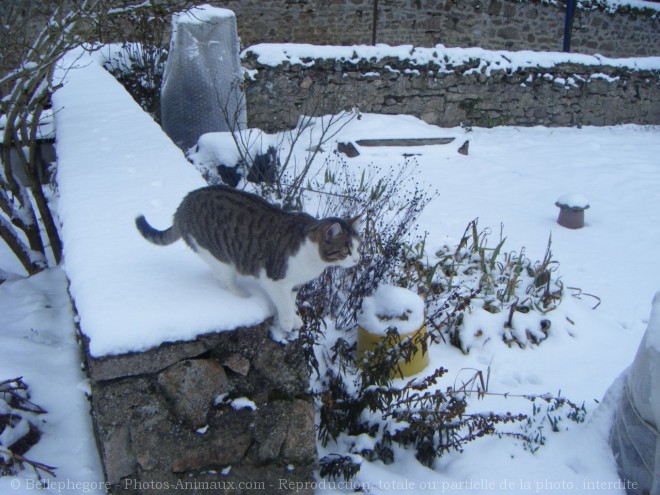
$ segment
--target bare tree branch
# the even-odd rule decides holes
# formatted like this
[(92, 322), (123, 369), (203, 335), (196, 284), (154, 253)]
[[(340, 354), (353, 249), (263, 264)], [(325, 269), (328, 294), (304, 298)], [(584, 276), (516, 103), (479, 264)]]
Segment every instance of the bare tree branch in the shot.
[[(50, 0), (26, 3), (19, 0), (3, 0), (3, 7), (0, 12), (0, 119), (3, 127), (0, 142), (0, 237), (9, 247), (29, 275), (46, 267), (46, 260), (52, 260), (56, 265), (61, 261), (62, 243), (44, 191), (45, 184), (40, 155), (39, 130), (45, 111), (49, 107), (51, 94), (58, 89), (53, 82), (54, 67), (65, 53), (77, 47), (83, 47), (90, 50), (100, 47), (98, 42), (107, 39), (126, 39), (127, 16), (140, 12), (165, 16), (184, 7), (176, 0), (164, 0), (155, 5), (148, 1), (126, 0), (120, 8), (115, 1), (104, 0), (75, 0), (66, 10), (59, 1)], [(51, 256), (46, 256), (49, 248)]]

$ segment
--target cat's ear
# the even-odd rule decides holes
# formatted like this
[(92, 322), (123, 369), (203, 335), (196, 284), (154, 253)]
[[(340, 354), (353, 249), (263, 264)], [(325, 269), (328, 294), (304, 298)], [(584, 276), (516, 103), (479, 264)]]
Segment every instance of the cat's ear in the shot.
[(360, 214), (354, 217), (347, 219), (347, 222), (351, 225), (353, 229), (357, 231), (359, 228), (365, 216), (365, 212)]
[(331, 240), (335, 237), (341, 234), (343, 230), (341, 226), (338, 222), (333, 222), (327, 229), (325, 233), (325, 241), (327, 242)]

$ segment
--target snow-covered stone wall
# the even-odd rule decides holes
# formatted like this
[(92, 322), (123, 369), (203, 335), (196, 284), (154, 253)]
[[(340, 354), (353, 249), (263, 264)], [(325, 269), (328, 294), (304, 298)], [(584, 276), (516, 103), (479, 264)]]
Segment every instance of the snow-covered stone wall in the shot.
[(597, 56), (558, 53), (489, 51), (477, 48), (463, 49), (443, 47), (427, 48), (376, 46), (331, 47), (327, 46), (262, 44), (248, 48), (242, 55), (243, 65), (249, 70), (250, 79), (247, 85), (248, 121), (250, 126), (272, 131), (292, 127), (300, 114), (316, 115), (335, 112), (343, 108), (356, 107), (365, 112), (414, 115), (429, 123), (447, 127), (462, 125), (490, 127), (498, 125), (547, 126), (613, 125), (624, 123), (660, 124), (660, 57), (613, 59)]
[(168, 224), (182, 196), (206, 183), (159, 126), (135, 102), (118, 81), (103, 69), (97, 56), (76, 52), (62, 59), (54, 76), (63, 86), (53, 94), (57, 155), (58, 211), (64, 248), (64, 266), (75, 308), (89, 378), (95, 431), (110, 493), (238, 493), (232, 487), (267, 493), (299, 493), (297, 488), (314, 480), (313, 471), (317, 462), (314, 414), (306, 362), (299, 343), (284, 345), (273, 342), (267, 333), (271, 321), (267, 301), (259, 297), (238, 298), (223, 290), (203, 263), (182, 242), (166, 248), (150, 245), (138, 233), (133, 220), (141, 211), (163, 226)]

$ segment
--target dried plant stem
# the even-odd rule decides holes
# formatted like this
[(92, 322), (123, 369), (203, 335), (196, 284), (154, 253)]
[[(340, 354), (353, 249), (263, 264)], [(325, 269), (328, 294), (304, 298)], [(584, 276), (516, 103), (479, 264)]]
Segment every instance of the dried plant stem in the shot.
[(57, 468), (40, 462), (29, 459), (25, 456), (14, 453), (8, 450), (0, 449), (0, 455), (10, 462), (12, 461), (19, 465), (22, 470), (25, 464), (29, 465), (33, 470), (39, 479), (43, 479), (41, 474), (45, 474), (52, 477), (56, 477), (55, 471)]

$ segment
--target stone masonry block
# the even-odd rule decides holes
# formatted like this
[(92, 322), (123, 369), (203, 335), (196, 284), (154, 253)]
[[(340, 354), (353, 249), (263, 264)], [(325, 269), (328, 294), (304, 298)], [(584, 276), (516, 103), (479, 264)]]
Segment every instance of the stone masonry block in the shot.
[(194, 359), (180, 362), (162, 372), (158, 377), (158, 382), (162, 389), (164, 395), (172, 405), (173, 410), (178, 417), (195, 427), (202, 427), (207, 424), (210, 407), (218, 396), (229, 391), (229, 383), (225, 372), (222, 366), (213, 359)]

